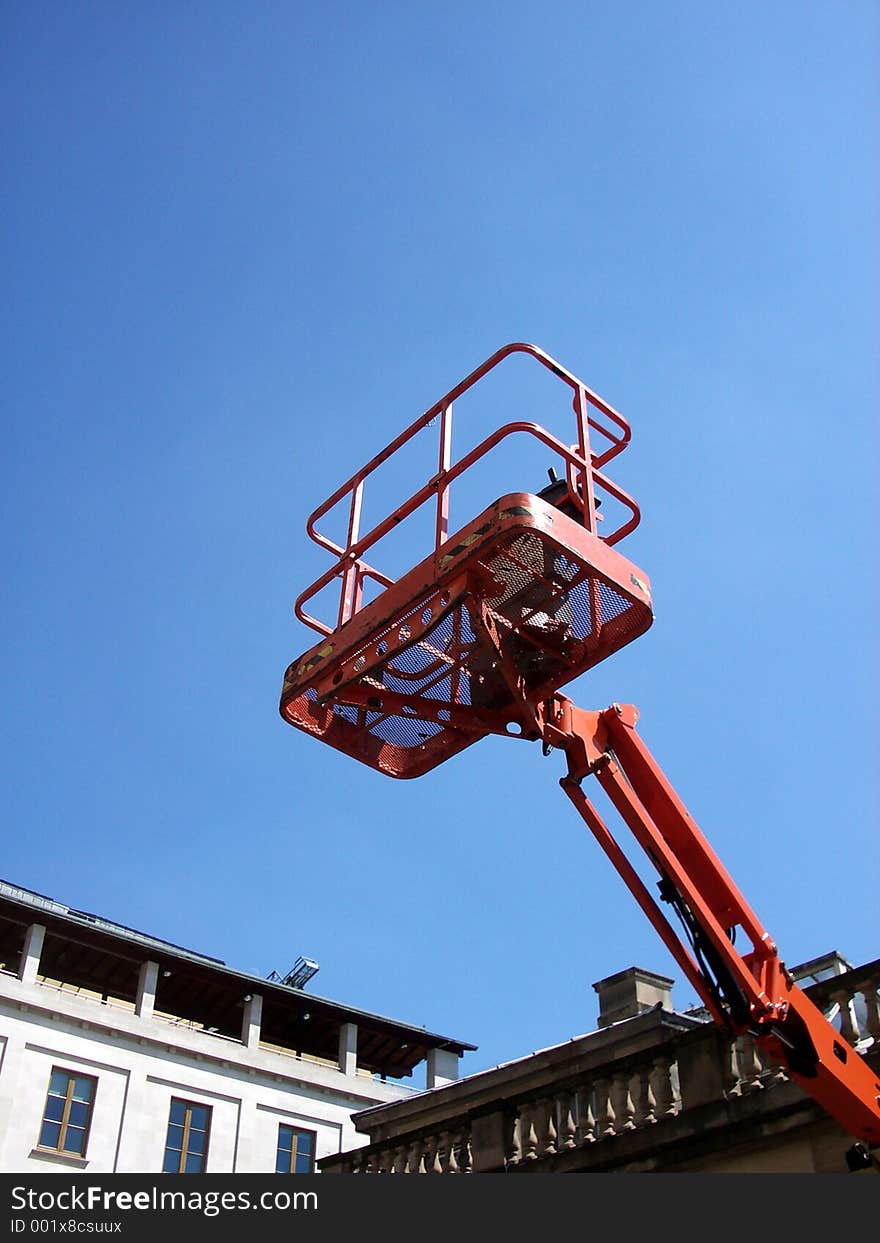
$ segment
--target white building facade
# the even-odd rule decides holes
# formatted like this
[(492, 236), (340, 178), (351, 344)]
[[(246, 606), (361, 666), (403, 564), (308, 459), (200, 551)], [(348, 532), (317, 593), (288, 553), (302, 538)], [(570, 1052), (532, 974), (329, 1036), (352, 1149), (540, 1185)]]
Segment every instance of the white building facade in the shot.
[(393, 1081), (425, 1063), (427, 1088), (457, 1079), (458, 1059), (471, 1046), (230, 969), (224, 964), (71, 909), (48, 899), (0, 882), (0, 1171), (22, 1173), (314, 1172), (316, 1160), (365, 1142), (352, 1126), (352, 1113), (412, 1095), (413, 1089)]

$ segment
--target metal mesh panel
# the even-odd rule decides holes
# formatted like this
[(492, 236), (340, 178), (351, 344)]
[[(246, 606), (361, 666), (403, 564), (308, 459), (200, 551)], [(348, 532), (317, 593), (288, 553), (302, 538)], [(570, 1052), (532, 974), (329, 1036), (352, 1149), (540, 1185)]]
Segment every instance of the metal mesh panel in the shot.
[(575, 630), (580, 637), (597, 639), (602, 628), (633, 609), (633, 603), (596, 576), (591, 576), (574, 586), (570, 594), (570, 602)]
[(599, 580), (598, 586), (601, 608), (602, 625), (606, 624), (632, 608), (632, 603), (605, 583)]
[[(571, 600), (586, 572), (586, 567), (567, 554), (554, 542), (546, 540), (533, 530), (506, 539), (484, 563), (487, 570), (504, 589), (490, 604), (510, 626), (504, 650), (529, 690), (551, 682), (558, 682), (570, 665), (581, 663), (584, 653), (582, 641), (590, 628), (580, 625)], [(506, 687), (487, 675), (482, 684), (486, 705), (501, 708), (510, 696)]]
[(352, 724), (358, 724), (358, 709), (352, 706), (335, 703), (331, 706), (334, 714), (341, 717)]
[[(431, 700), (433, 708), (438, 702), (465, 707), (471, 703), (470, 679), (467, 663), (476, 647), (476, 640), (466, 608), (459, 605), (426, 631), (419, 640), (395, 654), (381, 670), (360, 680), (360, 684), (374, 690), (380, 700), (383, 690)], [(397, 747), (410, 748), (420, 747), (445, 729), (443, 723), (423, 720), (407, 709), (397, 714), (374, 713), (371, 720), (362, 724), (374, 736)], [(385, 633), (400, 630), (396, 624)]]
[(353, 654), (356, 662), (359, 657), (370, 658), (376, 653), (380, 653), (391, 647), (396, 647), (400, 640), (400, 636), (407, 631), (407, 624), (422, 613), (428, 606), (427, 597), (420, 600), (394, 620), (371, 636), (369, 642), (360, 646)]
[(371, 733), (385, 742), (391, 743), (398, 747), (409, 748), (419, 747), (428, 740), (443, 731), (444, 727), (436, 722), (429, 722), (402, 715), (396, 716), (380, 716), (373, 725), (368, 727)]
[(448, 672), (452, 661), (456, 622), (462, 613), (460, 608), (449, 614), (424, 634), (421, 640), (400, 652), (396, 653), (386, 666), (383, 675), (383, 683), (388, 689), (404, 693), (412, 693), (431, 685)]
[(560, 616), (568, 623), (572, 620), (564, 611), (572, 585), (584, 577), (585, 567), (566, 555), (556, 544), (546, 540), (533, 530), (509, 538), (481, 563), (503, 589), (500, 595), (492, 600), (492, 607), (515, 625)]

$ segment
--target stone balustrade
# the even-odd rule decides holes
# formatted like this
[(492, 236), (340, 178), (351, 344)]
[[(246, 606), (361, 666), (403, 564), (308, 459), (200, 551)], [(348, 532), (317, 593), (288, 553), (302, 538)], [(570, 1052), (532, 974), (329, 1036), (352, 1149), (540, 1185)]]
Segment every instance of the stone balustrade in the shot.
[[(323, 1159), (321, 1170), (330, 1173), (434, 1173), (509, 1172), (604, 1165), (628, 1135), (627, 1151), (636, 1150), (639, 1135), (649, 1131), (652, 1146), (667, 1134), (677, 1141), (697, 1132), (712, 1112), (724, 1118), (755, 1117), (761, 1110), (812, 1108), (781, 1067), (770, 1060), (747, 1035), (729, 1040), (709, 1022), (657, 1010), (429, 1093), (366, 1112), (354, 1121), (373, 1141), (363, 1148)], [(806, 990), (839, 1028), (844, 1039), (862, 1054), (880, 1056), (879, 961), (813, 985)]]
[(880, 959), (818, 983), (806, 990), (813, 1001), (824, 1010), (849, 1045), (863, 1054), (880, 1051)]
[[(603, 1068), (600, 1072), (554, 1088), (548, 1094), (512, 1102), (505, 1112), (505, 1164), (506, 1168), (645, 1128), (677, 1115), (681, 1108), (676, 1062), (668, 1051), (633, 1064)], [(471, 1126), (467, 1117), (450, 1119), (440, 1130), (420, 1133), (396, 1144), (373, 1145), (339, 1157), (341, 1173), (469, 1173), (473, 1171)]]
[(406, 1173), (472, 1173), (472, 1162), (470, 1128), (464, 1120), (459, 1127), (453, 1125), (431, 1134), (420, 1135), (395, 1145), (371, 1146), (339, 1157), (340, 1169), (336, 1172), (389, 1174)]

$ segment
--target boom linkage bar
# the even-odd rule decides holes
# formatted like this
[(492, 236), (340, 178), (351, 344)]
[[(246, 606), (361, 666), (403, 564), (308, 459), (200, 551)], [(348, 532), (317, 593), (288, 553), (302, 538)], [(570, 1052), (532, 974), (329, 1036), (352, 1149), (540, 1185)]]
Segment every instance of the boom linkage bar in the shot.
[[(880, 1144), (880, 1082), (866, 1062), (847, 1045), (835, 1028), (797, 986), (780, 959), (776, 945), (745, 900), (634, 728), (639, 714), (633, 706), (615, 704), (603, 711), (583, 711), (558, 692), (538, 707), (538, 721), (545, 752), (553, 748), (565, 751), (569, 769), (560, 784), (719, 1026), (732, 1036), (746, 1033), (848, 1131), (873, 1146)], [(671, 923), (583, 791), (581, 782), (593, 774), (659, 875), (660, 900), (672, 906), (683, 926), (682, 933)], [(741, 929), (752, 945), (745, 954), (736, 950), (733, 936)]]

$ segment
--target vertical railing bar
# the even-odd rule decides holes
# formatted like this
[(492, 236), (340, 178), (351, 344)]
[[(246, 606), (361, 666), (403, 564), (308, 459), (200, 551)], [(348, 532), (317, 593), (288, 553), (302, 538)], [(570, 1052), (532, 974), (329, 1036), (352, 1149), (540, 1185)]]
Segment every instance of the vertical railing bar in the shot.
[(588, 422), (588, 402), (583, 385), (578, 385), (575, 398), (575, 408), (578, 436), (578, 452), (586, 467), (580, 470), (582, 489), (582, 493), (580, 498), (584, 514), (584, 523), (587, 530), (595, 535), (596, 529), (595, 504), (593, 488)]
[[(578, 384), (575, 398), (575, 409), (577, 425), (579, 455), (586, 466), (577, 472), (581, 478), (581, 496), (585, 527), (590, 533), (595, 534), (597, 526), (588, 422), (588, 399), (583, 385)], [(591, 576), (588, 583), (592, 636), (597, 640), (601, 632), (602, 620), (600, 593), (598, 581)]]
[[(355, 609), (355, 596), (359, 594), (359, 568), (356, 561), (349, 561), (344, 570), (338, 618), (338, 628), (351, 618)], [(350, 559), (352, 547), (358, 540), (361, 512), (364, 480), (360, 477), (352, 489), (347, 538), (345, 553)]]
[(354, 563), (355, 569), (354, 588), (351, 605), (351, 616), (360, 611), (362, 606), (363, 590), (363, 584), (366, 576), (363, 566), (359, 560)]
[(449, 486), (445, 478), (451, 462), (452, 402), (448, 402), (443, 405), (441, 412), (440, 437), (437, 485), (437, 510), (435, 540), (435, 551), (439, 549), (448, 537), (449, 521)]

